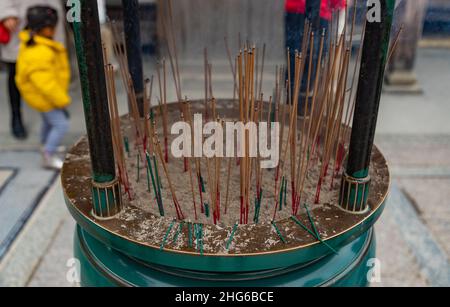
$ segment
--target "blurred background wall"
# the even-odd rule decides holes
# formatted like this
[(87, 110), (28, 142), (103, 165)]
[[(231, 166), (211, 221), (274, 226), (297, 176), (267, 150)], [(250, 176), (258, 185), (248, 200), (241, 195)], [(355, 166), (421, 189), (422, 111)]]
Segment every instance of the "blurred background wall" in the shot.
[[(195, 60), (202, 57), (203, 49), (207, 44), (209, 53), (212, 58), (225, 58), (224, 37), (228, 37), (231, 50), (235, 52), (238, 48), (238, 35), (241, 34), (241, 41), (247, 40), (260, 44), (267, 42), (267, 61), (279, 59), (282, 55), (284, 40), (284, 1), (278, 0), (215, 0), (211, 1), (197, 0), (173, 0), (173, 13), (180, 58), (187, 60)], [(450, 38), (450, 0), (424, 0), (424, 16), (419, 27), (424, 39), (429, 39)], [(162, 4), (166, 0), (140, 0), (141, 6), (141, 18), (143, 49), (146, 54), (154, 54), (158, 52), (163, 36), (163, 32), (161, 28)], [(111, 20), (121, 21), (121, 0), (106, 0), (108, 7), (108, 14)], [(360, 21), (367, 1), (358, 0)], [(399, 0), (398, 5), (401, 9), (406, 0)], [(353, 0), (349, 0), (349, 5), (353, 5)]]

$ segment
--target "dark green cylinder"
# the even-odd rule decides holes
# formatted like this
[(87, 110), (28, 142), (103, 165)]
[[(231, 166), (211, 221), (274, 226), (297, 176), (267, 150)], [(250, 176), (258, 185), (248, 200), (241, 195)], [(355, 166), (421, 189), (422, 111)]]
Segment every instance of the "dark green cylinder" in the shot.
[(326, 256), (311, 262), (273, 270), (246, 272), (225, 273), (217, 272), (211, 266), (211, 272), (203, 272), (191, 270), (184, 270), (166, 266), (157, 265), (150, 262), (143, 262), (111, 248), (90, 235), (79, 226), (76, 231), (74, 245), (75, 257), (80, 260), (81, 285), (87, 287), (363, 287), (369, 285), (371, 275), (369, 273), (372, 268), (371, 261), (376, 255), (376, 242), (374, 233), (371, 229), (352, 242), (340, 249), (338, 254)]
[(357, 92), (355, 111), (350, 145), (347, 169), (347, 174), (355, 178), (366, 178), (369, 174), (369, 168), (377, 122), (382, 89), (389, 46), (391, 29), (395, 4), (395, 0), (381, 0), (381, 21), (367, 22), (363, 48), (359, 81)]
[(345, 210), (357, 213), (362, 213), (369, 209), (367, 202), (371, 180), (369, 174), (369, 170), (371, 159), (371, 155), (373, 147), (385, 70), (389, 47), (391, 30), (395, 5), (395, 0), (381, 0), (379, 8), (375, 2), (375, 8), (370, 9), (380, 9), (381, 20), (367, 20), (363, 48), (359, 80), (356, 99), (355, 111), (352, 129), (347, 168), (342, 181), (340, 200), (340, 206)]
[(74, 22), (74, 31), (77, 55), (79, 68), (84, 110), (90, 150), (93, 176), (94, 182), (101, 183), (112, 182), (116, 177), (109, 112), (103, 56), (103, 48), (101, 40), (101, 36), (97, 2), (96, 0), (81, 0), (81, 22)]
[(139, 110), (142, 117), (145, 109), (143, 107), (144, 103), (144, 86), (143, 67), (142, 52), (141, 35), (139, 13), (139, 4), (138, 0), (122, 0), (124, 24), (124, 30), (125, 40), (128, 58), (128, 66), (136, 94)]

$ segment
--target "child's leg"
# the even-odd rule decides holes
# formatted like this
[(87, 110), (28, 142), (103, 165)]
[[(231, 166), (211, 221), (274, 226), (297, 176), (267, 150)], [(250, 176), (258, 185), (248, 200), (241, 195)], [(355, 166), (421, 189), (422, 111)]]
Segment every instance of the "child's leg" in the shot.
[(43, 114), (50, 127), (50, 132), (47, 137), (45, 144), (45, 152), (50, 155), (54, 155), (56, 152), (69, 128), (69, 122), (63, 110), (54, 110)]
[(27, 133), (22, 121), (21, 100), (20, 93), (18, 89), (15, 81), (16, 71), (16, 63), (7, 63), (8, 71), (8, 89), (10, 101), (11, 111), (11, 122), (12, 132), (14, 136), (19, 139), (24, 139), (27, 137)]
[(40, 139), (40, 144), (44, 147), (46, 143), (51, 130), (51, 127), (45, 115), (45, 113), (42, 113), (42, 123)]

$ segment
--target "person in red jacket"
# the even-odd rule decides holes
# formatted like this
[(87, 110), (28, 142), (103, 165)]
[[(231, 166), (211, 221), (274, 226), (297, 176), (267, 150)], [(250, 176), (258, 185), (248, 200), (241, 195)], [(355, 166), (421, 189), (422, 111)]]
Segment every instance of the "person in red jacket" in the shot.
[(332, 15), (333, 11), (337, 9), (341, 9), (345, 8), (346, 0), (320, 0), (315, 1), (299, 0), (286, 0), (285, 6), (286, 12), (293, 13), (305, 14), (307, 9), (307, 2), (309, 2), (308, 4), (312, 5), (316, 4), (320, 1), (320, 18), (330, 22)]
[[(8, 74), (7, 81), (7, 89), (11, 113), (11, 130), (13, 137), (20, 140), (24, 140), (27, 136), (27, 132), (22, 119), (22, 98), (15, 82), (16, 70), (16, 62), (20, 44), (19, 33), (23, 30), (26, 25), (26, 15), (28, 8), (38, 5), (56, 7), (61, 17), (64, 15), (62, 1), (58, 0), (0, 0), (0, 22), (9, 33), (10, 38), (7, 44), (0, 45), (0, 61), (4, 63), (7, 69)], [(57, 28), (56, 40), (62, 43), (65, 43), (65, 29), (64, 24), (65, 18), (60, 18)], [(1, 111), (4, 112), (3, 106)]]
[[(320, 41), (320, 35), (317, 34), (323, 30), (327, 31), (334, 11), (344, 9), (346, 5), (346, 0), (285, 0), (285, 28), (286, 48), (291, 49), (291, 74), (293, 74), (295, 67), (295, 50), (301, 50), (304, 30), (305, 20), (310, 22), (312, 30), (318, 35), (315, 36), (313, 60), (314, 65), (312, 77), (314, 81), (315, 69), (315, 65), (318, 60)], [(299, 101), (299, 112), (302, 112), (307, 89), (307, 82), (306, 78), (302, 78), (302, 82), (301, 95)], [(291, 89), (293, 92), (294, 82), (291, 77)], [(308, 71), (309, 58), (306, 63), (305, 71)]]

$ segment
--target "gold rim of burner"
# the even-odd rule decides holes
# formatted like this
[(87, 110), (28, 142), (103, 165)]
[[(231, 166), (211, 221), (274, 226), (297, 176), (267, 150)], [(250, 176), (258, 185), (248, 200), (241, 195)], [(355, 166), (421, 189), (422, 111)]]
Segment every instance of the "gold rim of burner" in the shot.
[[(249, 256), (261, 256), (279, 254), (296, 251), (304, 248), (308, 248), (315, 245), (321, 244), (319, 241), (292, 247), (281, 250), (275, 250), (260, 252), (262, 251), (254, 252), (248, 252), (236, 254), (218, 253), (205, 252), (203, 256), (212, 257), (219, 257), (232, 258)], [(348, 228), (327, 238), (323, 239), (326, 243), (364, 224), (386, 201), (390, 193), (389, 192), (392, 186), (392, 179), (389, 170), (389, 165), (387, 161), (384, 161), (387, 170), (388, 178), (388, 182), (385, 193), (383, 197), (375, 207), (376, 210), (370, 210), (367, 216), (360, 221)], [(97, 227), (108, 233), (116, 236), (130, 243), (140, 246), (157, 250), (159, 250), (161, 246), (140, 241), (123, 234), (121, 234), (112, 230), (106, 225), (97, 223), (96, 221), (90, 220)], [(77, 205), (74, 205), (73, 200), (67, 193), (67, 189), (63, 187), (63, 191), (66, 202), (69, 201), (71, 208), (81, 216), (87, 218), (89, 221), (89, 216), (84, 213)], [(175, 250), (169, 247), (163, 251), (174, 254), (194, 256), (199, 256), (199, 253), (190, 251)], [(381, 151), (375, 146), (378, 153), (382, 155)], [(339, 205), (335, 206), (345, 212)], [(155, 218), (159, 218), (151, 213), (149, 214)], [(101, 222), (102, 218), (97, 221)], [(80, 141), (75, 146), (79, 145)]]
[[(345, 172), (342, 177), (342, 180), (346, 183), (341, 185), (340, 200), (338, 208), (344, 212), (356, 215), (364, 215), (368, 213), (371, 209), (368, 202), (368, 198), (366, 199), (367, 186), (371, 183), (372, 179), (370, 175), (364, 178), (356, 178), (349, 175)], [(365, 208), (361, 210), (357, 210), (358, 206), (358, 197), (357, 197), (360, 185), (363, 185), (364, 189), (362, 192), (362, 195), (359, 207)], [(352, 187), (356, 187), (354, 189), (356, 192), (355, 199), (353, 205), (349, 203)], [(346, 202), (344, 205), (344, 189), (347, 188), (347, 193)], [(353, 210), (349, 210), (349, 208), (353, 208)]]

